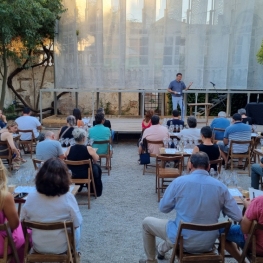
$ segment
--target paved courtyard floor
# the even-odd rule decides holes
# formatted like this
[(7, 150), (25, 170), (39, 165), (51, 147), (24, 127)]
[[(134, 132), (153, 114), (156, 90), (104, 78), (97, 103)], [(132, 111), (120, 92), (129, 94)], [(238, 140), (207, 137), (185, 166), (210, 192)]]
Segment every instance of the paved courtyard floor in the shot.
[[(81, 231), (81, 250), (82, 254), (81, 258), (81, 262), (86, 263), (135, 263), (145, 256), (143, 248), (141, 225), (143, 219), (147, 216), (152, 216), (165, 219), (175, 218), (175, 211), (168, 214), (161, 213), (158, 209), (157, 195), (155, 192), (155, 174), (151, 173), (142, 174), (143, 166), (137, 164), (138, 157), (136, 141), (114, 144), (114, 152), (112, 160), (112, 168), (110, 176), (105, 173), (102, 177), (104, 189), (102, 196), (96, 199), (91, 198), (91, 208), (89, 211), (86, 205), (81, 205), (80, 209), (84, 220)], [(28, 160), (20, 169), (17, 173), (13, 172), (10, 174), (9, 183), (21, 184), (21, 178), (33, 169), (33, 164), (28, 154), (25, 158)], [(250, 179), (247, 174), (239, 174), (239, 185), (245, 189), (250, 186)], [(76, 196), (77, 200), (80, 201), (87, 197), (81, 196)], [(167, 255), (167, 259), (158, 262), (168, 263), (169, 255)], [(237, 262), (232, 259), (225, 262)], [(32, 180), (29, 184), (33, 184)], [(161, 240), (157, 239), (157, 243)]]

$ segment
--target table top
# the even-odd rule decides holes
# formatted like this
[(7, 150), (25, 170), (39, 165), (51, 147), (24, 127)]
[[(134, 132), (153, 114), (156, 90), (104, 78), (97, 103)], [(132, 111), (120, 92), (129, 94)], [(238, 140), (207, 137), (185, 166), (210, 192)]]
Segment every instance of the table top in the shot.
[(173, 148), (165, 148), (163, 152), (163, 148), (160, 148), (159, 150), (161, 155), (191, 155), (193, 150), (194, 149), (184, 149), (184, 152), (183, 153), (178, 151), (177, 149)]
[(210, 103), (188, 103), (188, 106), (211, 106), (214, 104)]
[(254, 152), (259, 155), (263, 156), (263, 151), (260, 149), (254, 149)]

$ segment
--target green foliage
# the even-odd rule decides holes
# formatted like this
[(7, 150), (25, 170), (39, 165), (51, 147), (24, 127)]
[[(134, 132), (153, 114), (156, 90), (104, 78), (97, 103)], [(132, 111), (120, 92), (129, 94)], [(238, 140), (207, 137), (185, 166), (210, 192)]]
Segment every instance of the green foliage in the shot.
[(260, 48), (257, 54), (257, 59), (259, 64), (263, 64), (263, 40)]

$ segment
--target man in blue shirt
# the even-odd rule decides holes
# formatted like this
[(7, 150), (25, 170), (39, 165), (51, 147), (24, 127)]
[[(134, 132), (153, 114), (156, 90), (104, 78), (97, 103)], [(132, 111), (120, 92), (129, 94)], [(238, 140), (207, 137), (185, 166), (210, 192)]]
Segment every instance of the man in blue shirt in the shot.
[(185, 106), (183, 104), (183, 98), (182, 94), (183, 90), (187, 90), (191, 87), (192, 83), (191, 81), (189, 85), (188, 88), (182, 80), (181, 82), (182, 76), (181, 72), (176, 74), (176, 79), (169, 84), (168, 91), (172, 96), (173, 110), (177, 109), (177, 105), (179, 104), (181, 111), (181, 116), (183, 121), (184, 119), (184, 110)]
[[(168, 213), (175, 209), (176, 213), (176, 220), (167, 220), (150, 217), (146, 217), (143, 222), (143, 237), (144, 249), (148, 260), (140, 260), (139, 263), (157, 263), (155, 247), (155, 236), (159, 237), (164, 240), (158, 246), (158, 259), (165, 259), (165, 253), (172, 248), (175, 241), (180, 221), (199, 224), (213, 224), (217, 223), (220, 216), (221, 211), (234, 220), (238, 222), (242, 220), (242, 214), (235, 200), (229, 192), (227, 187), (221, 182), (210, 176), (208, 172), (210, 167), (209, 164), (209, 159), (206, 153), (203, 152), (193, 153), (190, 159), (191, 165), (191, 174), (176, 178), (168, 187), (165, 192), (163, 197), (160, 202), (159, 207), (160, 211), (164, 213)], [(192, 253), (200, 253), (210, 251), (218, 235), (217, 231), (200, 232), (184, 231), (183, 234), (185, 251)]]
[[(215, 118), (212, 122), (210, 126), (212, 129), (213, 130), (215, 128), (226, 129), (229, 125), (230, 127), (230, 122), (226, 117), (226, 113), (224, 111), (220, 111), (218, 114), (218, 118)], [(219, 131), (215, 131), (215, 140), (223, 140), (224, 136), (224, 132)]]

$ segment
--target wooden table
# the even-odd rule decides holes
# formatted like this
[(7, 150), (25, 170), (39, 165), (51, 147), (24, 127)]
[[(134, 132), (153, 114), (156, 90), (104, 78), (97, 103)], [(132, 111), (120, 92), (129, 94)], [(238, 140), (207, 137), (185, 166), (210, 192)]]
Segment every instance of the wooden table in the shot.
[[(14, 198), (15, 203), (18, 204), (18, 215), (20, 215), (22, 204), (24, 204), (26, 201), (27, 196), (24, 198)], [(77, 194), (78, 190), (80, 187), (80, 185), (74, 185), (74, 187), (71, 191), (71, 193), (75, 196)], [(14, 193), (14, 197), (15, 196), (19, 193)], [(34, 186), (30, 186), (33, 188), (34, 188)]]
[[(195, 106), (204, 106), (205, 110), (206, 126), (208, 123), (208, 118), (210, 111), (210, 110), (213, 105), (212, 103), (188, 103), (188, 105), (190, 108), (190, 115), (192, 115), (192, 108)], [(196, 117), (196, 114), (195, 115)]]

